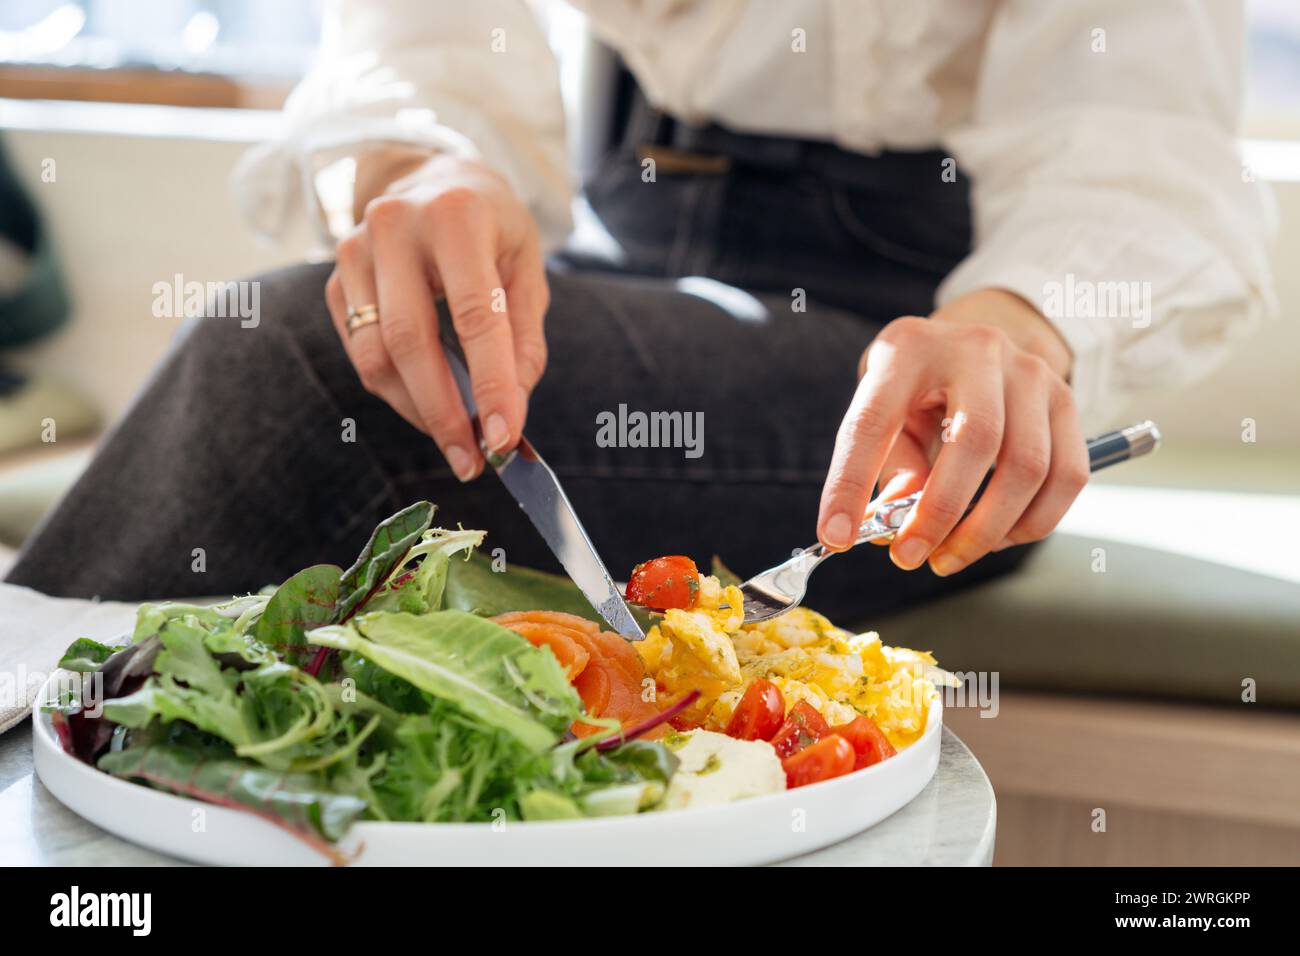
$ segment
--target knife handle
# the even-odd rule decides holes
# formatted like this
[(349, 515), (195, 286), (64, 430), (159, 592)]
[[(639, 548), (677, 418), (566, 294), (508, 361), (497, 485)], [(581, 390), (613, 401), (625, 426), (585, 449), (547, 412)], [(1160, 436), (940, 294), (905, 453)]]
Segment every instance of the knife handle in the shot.
[(473, 397), (471, 379), (464, 358), (456, 344), (448, 340), (447, 336), (443, 335), (440, 339), (444, 355), (463, 403), (471, 419), (477, 421), (477, 408)]
[(464, 406), (468, 415), (475, 440), (488, 463), (495, 467), (503, 461), (504, 457), (491, 452), (487, 446), (482, 433), (482, 426), (478, 416), (476, 403), (473, 397), (471, 378), (464, 359), (457, 344), (449, 340), (447, 336), (443, 334), (441, 341), (443, 352)]

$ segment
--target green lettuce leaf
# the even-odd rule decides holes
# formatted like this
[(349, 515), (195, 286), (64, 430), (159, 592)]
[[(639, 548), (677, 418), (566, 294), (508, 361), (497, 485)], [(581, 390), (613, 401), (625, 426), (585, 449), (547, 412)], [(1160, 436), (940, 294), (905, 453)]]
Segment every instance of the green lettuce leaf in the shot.
[(345, 621), (384, 583), (431, 524), (435, 509), (431, 503), (426, 501), (413, 504), (386, 519), (377, 526), (355, 563), (342, 574), (337, 619)]
[(79, 638), (68, 647), (57, 665), (62, 669), (79, 672), (95, 672), (116, 652), (122, 648), (106, 645), (88, 638)]
[(222, 625), (222, 621), (229, 621), (229, 616), (222, 613), (217, 605), (197, 605), (178, 603), (161, 603), (157, 604), (145, 603), (140, 606), (137, 612), (135, 628), (132, 637), (132, 643), (139, 643), (157, 634), (172, 620), (189, 618), (190, 622), (212, 630)]
[(669, 782), (679, 763), (678, 758), (662, 745), (651, 741), (635, 740), (608, 752), (601, 752), (580, 742), (569, 743), (540, 758), (549, 764), (545, 772), (523, 773), (521, 783), (535, 787), (519, 798), (522, 816), (527, 820), (632, 814), (652, 807), (663, 799)]
[(539, 752), (553, 745), (581, 712), (581, 701), (554, 655), (493, 622), (462, 611), (442, 611), (424, 615), (384, 612), (362, 615), (349, 624), (316, 629), (307, 636), (312, 643), (356, 653), (434, 696), (453, 703), (465, 712), (510, 735), (531, 752)]
[(519, 799), (520, 808), (523, 819), (530, 822), (556, 820), (580, 819), (586, 816), (575, 800), (563, 794), (551, 790), (537, 789), (522, 795)]
[(286, 662), (300, 666), (309, 660), (314, 650), (308, 646), (305, 635), (308, 630), (337, 621), (342, 569), (333, 565), (314, 565), (295, 574), (276, 589), (257, 623), (255, 633), (258, 640), (276, 651)]
[(628, 815), (652, 808), (662, 800), (667, 790), (666, 785), (658, 781), (646, 780), (627, 784), (614, 785), (587, 793), (579, 798), (578, 802), (584, 816), (590, 817)]
[(612, 750), (604, 752), (592, 749), (584, 752), (574, 762), (588, 784), (612, 782), (634, 782), (640, 780), (652, 780), (667, 784), (680, 764), (679, 758), (662, 744), (652, 741), (637, 739), (628, 742)]
[(429, 695), (403, 678), (386, 670), (367, 658), (354, 654), (346, 656), (342, 663), (342, 677), (351, 680), (357, 692), (372, 697), (391, 710), (404, 714), (427, 713), (431, 701)]
[(574, 583), (566, 577), (510, 564), (502, 572), (493, 571), (493, 559), (481, 552), (475, 552), (467, 561), (454, 563), (448, 570), (444, 599), (446, 608), (467, 611), (485, 616), (491, 616), (509, 611), (535, 610), (540, 609), (566, 612), (595, 621), (602, 620)]
[(250, 633), (236, 629), (232, 623), (228, 626), (207, 631), (203, 639), (204, 646), (212, 653), (223, 666), (233, 667), (239, 670), (247, 670), (261, 665), (279, 663), (278, 659), (273, 651), (267, 646), (259, 641)]

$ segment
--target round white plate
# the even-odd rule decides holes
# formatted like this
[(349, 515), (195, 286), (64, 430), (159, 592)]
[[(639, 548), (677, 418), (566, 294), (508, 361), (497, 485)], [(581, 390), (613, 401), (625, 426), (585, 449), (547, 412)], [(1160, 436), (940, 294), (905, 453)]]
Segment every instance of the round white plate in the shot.
[[(741, 865), (767, 863), (812, 852), (873, 826), (905, 805), (925, 787), (937, 770), (943, 710), (938, 695), (932, 698), (926, 731), (916, 743), (884, 762), (846, 776), (785, 792), (714, 807), (577, 821), (440, 824), (360, 822), (354, 825), (338, 849), (356, 865)], [(85, 819), (126, 840), (191, 861), (223, 865), (323, 865), (331, 861), (289, 833), (250, 814), (147, 788), (103, 773), (63, 752), (48, 715), (39, 708), (58, 684), (57, 672), (40, 692), (33, 721), (34, 767), (43, 784), (58, 800)]]

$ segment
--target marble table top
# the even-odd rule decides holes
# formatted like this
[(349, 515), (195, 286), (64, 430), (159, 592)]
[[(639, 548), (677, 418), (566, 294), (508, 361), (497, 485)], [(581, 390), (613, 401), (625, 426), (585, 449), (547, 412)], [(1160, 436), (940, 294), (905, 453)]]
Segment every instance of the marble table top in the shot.
[[(944, 728), (939, 767), (930, 784), (911, 803), (875, 827), (838, 844), (779, 864), (797, 866), (941, 865), (946, 866), (986, 866), (991, 864), (996, 826), (996, 803), (993, 790), (980, 764), (955, 734)], [(131, 865), (185, 865), (181, 861), (120, 839), (75, 815), (51, 795), (34, 775), (30, 719), (0, 736), (0, 865), (116, 866)]]

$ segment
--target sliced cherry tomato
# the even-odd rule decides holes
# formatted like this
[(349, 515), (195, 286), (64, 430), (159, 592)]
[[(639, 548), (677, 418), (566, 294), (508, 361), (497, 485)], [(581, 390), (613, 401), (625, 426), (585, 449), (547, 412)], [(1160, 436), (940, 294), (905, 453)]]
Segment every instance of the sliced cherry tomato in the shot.
[(746, 690), (725, 731), (728, 736), (742, 740), (771, 740), (783, 724), (785, 710), (784, 701), (779, 689), (771, 682), (761, 678), (753, 681)]
[(818, 711), (805, 701), (799, 701), (791, 710), (770, 741), (776, 750), (778, 756), (784, 759), (814, 743), (831, 733), (829, 725)]
[(699, 586), (699, 575), (697, 567), (690, 557), (675, 555), (653, 559), (638, 565), (632, 571), (626, 593), (627, 600), (653, 610), (664, 611), (674, 608), (687, 609), (694, 605)]
[(855, 753), (852, 745), (844, 738), (836, 734), (830, 734), (782, 761), (782, 765), (786, 773), (788, 788), (794, 788), (826, 780), (852, 772), (855, 768)]
[(833, 728), (833, 732), (849, 741), (856, 755), (855, 770), (870, 766), (896, 754), (896, 751), (886, 736), (870, 718), (864, 715), (856, 718), (847, 724)]

